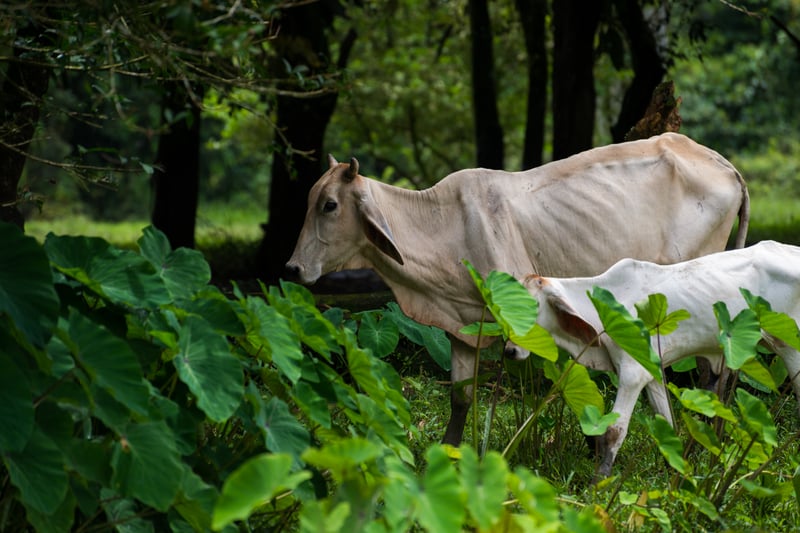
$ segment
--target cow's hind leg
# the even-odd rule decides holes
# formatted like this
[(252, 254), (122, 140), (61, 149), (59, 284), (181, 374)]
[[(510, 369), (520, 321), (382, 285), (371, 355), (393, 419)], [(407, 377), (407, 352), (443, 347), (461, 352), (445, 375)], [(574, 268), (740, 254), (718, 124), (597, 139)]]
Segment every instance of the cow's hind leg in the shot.
[(470, 407), (472, 395), (472, 385), (464, 382), (473, 376), (475, 359), (476, 349), (450, 335), (451, 347), (451, 379), (452, 383), (451, 396), (451, 416), (442, 442), (456, 446), (461, 443), (467, 416)]

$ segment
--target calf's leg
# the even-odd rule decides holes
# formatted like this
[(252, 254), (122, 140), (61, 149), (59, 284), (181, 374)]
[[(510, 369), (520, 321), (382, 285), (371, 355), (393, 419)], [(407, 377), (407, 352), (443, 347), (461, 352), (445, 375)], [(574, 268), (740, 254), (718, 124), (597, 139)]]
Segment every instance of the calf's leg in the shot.
[(627, 434), (629, 423), (637, 400), (643, 388), (653, 379), (650, 373), (632, 359), (620, 363), (619, 374), (619, 386), (612, 411), (620, 415), (616, 422), (609, 427), (606, 432), (599, 440), (599, 453), (601, 461), (597, 471), (596, 480), (604, 478), (610, 475), (618, 451)]

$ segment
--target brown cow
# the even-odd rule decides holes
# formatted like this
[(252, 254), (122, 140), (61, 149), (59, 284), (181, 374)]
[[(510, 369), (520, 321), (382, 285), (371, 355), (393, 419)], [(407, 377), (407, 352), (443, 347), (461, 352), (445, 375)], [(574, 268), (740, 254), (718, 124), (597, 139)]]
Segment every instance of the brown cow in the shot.
[[(329, 156), (330, 168), (310, 190), (306, 218), (294, 252), (286, 267), (289, 274), (309, 285), (328, 272), (354, 268), (373, 268), (390, 287), (404, 313), (420, 323), (438, 326), (449, 333), (452, 343), (452, 382), (463, 381), (473, 374), (476, 338), (458, 333), (461, 328), (482, 318), (483, 303), (462, 261), (467, 258), (483, 275), (497, 269), (519, 277), (533, 273), (550, 276), (567, 277), (597, 275), (622, 258), (629, 257), (669, 264), (723, 250), (738, 214), (737, 248), (744, 245), (749, 215), (749, 195), (740, 173), (722, 156), (680, 134), (668, 133), (656, 137), (598, 148), (519, 173), (474, 168), (453, 173), (429, 189), (416, 191), (402, 189), (361, 176), (356, 158), (344, 165)], [(454, 390), (451, 397), (451, 417), (443, 442), (460, 444), (470, 401), (470, 386), (462, 394)]]

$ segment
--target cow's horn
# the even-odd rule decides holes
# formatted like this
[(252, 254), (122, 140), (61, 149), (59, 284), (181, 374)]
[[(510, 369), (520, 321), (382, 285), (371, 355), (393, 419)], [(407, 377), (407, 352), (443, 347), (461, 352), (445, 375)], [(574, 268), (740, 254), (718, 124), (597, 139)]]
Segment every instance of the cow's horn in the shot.
[(350, 164), (348, 169), (345, 174), (345, 178), (347, 181), (351, 181), (357, 177), (359, 170), (359, 163), (355, 157), (351, 157)]
[(329, 153), (327, 157), (328, 159), (329, 168), (332, 168), (338, 165), (338, 161), (335, 159), (333, 155)]

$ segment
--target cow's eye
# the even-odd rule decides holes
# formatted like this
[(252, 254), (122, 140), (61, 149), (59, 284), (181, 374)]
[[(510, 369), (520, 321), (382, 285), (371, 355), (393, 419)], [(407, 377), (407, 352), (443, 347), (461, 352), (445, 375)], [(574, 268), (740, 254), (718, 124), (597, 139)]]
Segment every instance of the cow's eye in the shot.
[(337, 208), (337, 204), (335, 201), (329, 200), (327, 201), (326, 201), (323, 207), (323, 212), (328, 213), (329, 213), (333, 211)]

